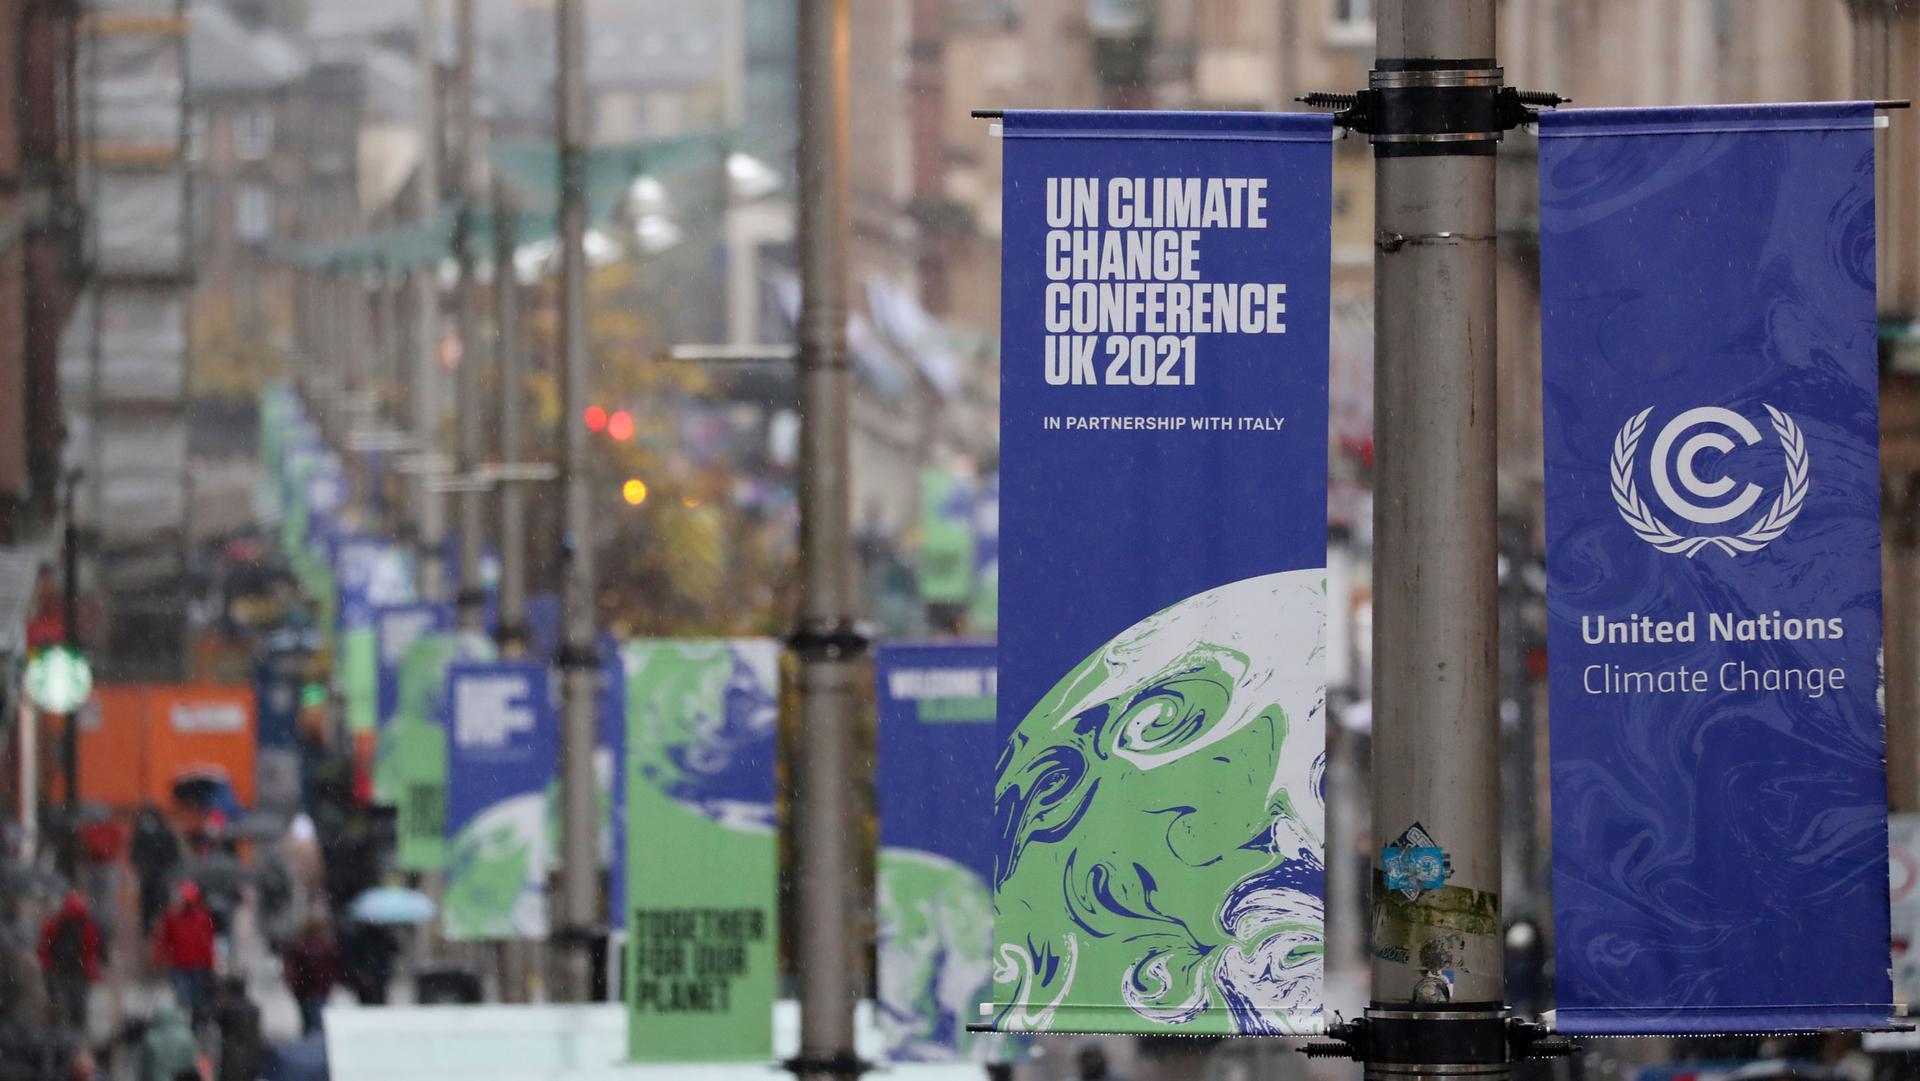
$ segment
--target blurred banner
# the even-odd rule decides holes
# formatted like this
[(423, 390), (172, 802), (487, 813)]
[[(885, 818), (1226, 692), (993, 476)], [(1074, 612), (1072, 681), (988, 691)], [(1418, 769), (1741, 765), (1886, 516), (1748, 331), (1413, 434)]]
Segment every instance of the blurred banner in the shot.
[(376, 728), (383, 729), (392, 720), (398, 704), (400, 665), (415, 640), (426, 633), (448, 630), (454, 621), (451, 605), (431, 601), (375, 606), (372, 617), (377, 665), (376, 680)]
[(337, 592), (336, 617), (339, 632), (336, 641), (334, 681), (344, 699), (349, 731), (357, 735), (373, 732), (377, 728), (379, 700), (379, 665), (375, 615), (383, 607), (411, 601), (413, 595), (412, 561), (405, 549), (378, 535), (358, 533), (340, 535), (334, 547), (334, 579)]
[(406, 652), (400, 667), (398, 696), (394, 714), (378, 737), (374, 773), (375, 791), (390, 794), (396, 806), (397, 868), (412, 872), (436, 871), (444, 868), (447, 765), (447, 672), (453, 664), (463, 661), (487, 661), (495, 658), (494, 644), (483, 636), (435, 630), (419, 635)]
[[(597, 712), (598, 732), (594, 766), (602, 822), (608, 825), (600, 831), (601, 863), (608, 873), (608, 927), (617, 933), (626, 927), (626, 830), (627, 826), (626, 753), (628, 700), (625, 661), (617, 639), (603, 632), (597, 645), (599, 659)], [(557, 840), (560, 828), (560, 809), (556, 800), (553, 827)]]
[(1000, 1030), (1206, 1034), (1315, 1032), (1322, 1027), (1324, 676), (1331, 126), (1328, 116), (1212, 113), (1014, 113), (1005, 115), (1001, 502), (1000, 755), (996, 791), (994, 1018)]
[(919, 584), (922, 601), (929, 605), (965, 606), (970, 600), (974, 567), (973, 519), (976, 493), (973, 479), (945, 469), (927, 468), (920, 472), (921, 507)]
[(1879, 666), (1881, 607), (1872, 105), (1830, 104), (1543, 112), (1540, 160), (1546, 495), (1558, 1028), (1576, 1034), (1803, 1030), (1884, 1025), (1890, 1020), (1887, 808)]
[(627, 693), (626, 1002), (630, 1013), (630, 1057), (647, 1062), (768, 1061), (772, 1054), (771, 1014), (775, 991), (777, 926), (774, 776), (779, 648), (772, 640), (662, 640), (631, 641), (624, 649)]
[(509, 661), (483, 664), (457, 663), (447, 671), (449, 724), (445, 824), (447, 843), (443, 925), (448, 940), (496, 940), (544, 938), (548, 931), (547, 878), (552, 861), (548, 803), (557, 765), (558, 727), (545, 663)]
[(876, 652), (878, 731), (877, 795), (881, 846), (878, 870), (878, 1019), (886, 1040), (885, 1060), (936, 1062), (1003, 1058), (1007, 1037), (966, 1032), (992, 994), (993, 765), (998, 753), (994, 722), (996, 661), (994, 647), (986, 644), (883, 645)]

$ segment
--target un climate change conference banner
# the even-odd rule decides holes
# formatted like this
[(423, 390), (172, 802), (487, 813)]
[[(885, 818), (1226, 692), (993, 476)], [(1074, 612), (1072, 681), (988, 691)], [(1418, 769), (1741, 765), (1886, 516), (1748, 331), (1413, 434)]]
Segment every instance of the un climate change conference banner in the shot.
[(637, 640), (626, 645), (627, 731), (626, 989), (631, 1058), (651, 1062), (764, 1061), (771, 1059), (777, 932), (774, 776), (780, 646), (771, 640)]
[(1008, 112), (1005, 122), (999, 708), (1002, 748), (996, 779), (994, 1023), (999, 1030), (1295, 1034), (1321, 1028), (1325, 602), (1331, 121), (1323, 115)]
[(878, 873), (878, 1018), (890, 1061), (940, 1061), (1004, 1059), (1009, 1051), (1005, 1036), (968, 1033), (966, 1026), (978, 1020), (978, 1005), (991, 999), (993, 927), (991, 888), (994, 855), (993, 766), (998, 754), (995, 721), (996, 656), (994, 646), (984, 644), (883, 645), (876, 652), (878, 731), (877, 795), (881, 845)]
[(1888, 857), (1880, 679), (1881, 611), (1872, 106), (1844, 103), (1543, 113), (1540, 162), (1558, 1028), (1572, 1033), (1755, 1031), (1884, 1025), (1889, 1020)]
[(549, 792), (556, 774), (558, 731), (545, 664), (522, 661), (454, 665), (447, 672), (447, 706), (450, 715), (446, 792), (446, 855), (443, 928), (450, 940), (493, 940), (542, 938), (548, 930), (546, 881), (552, 858), (548, 825)]

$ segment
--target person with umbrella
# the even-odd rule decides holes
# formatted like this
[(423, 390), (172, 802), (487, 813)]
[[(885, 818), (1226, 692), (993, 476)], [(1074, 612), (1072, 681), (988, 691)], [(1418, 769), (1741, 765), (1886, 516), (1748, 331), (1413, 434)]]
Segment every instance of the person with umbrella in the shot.
[(56, 1020), (71, 1031), (83, 1035), (87, 1030), (88, 1003), (91, 985), (99, 979), (102, 942), (100, 927), (81, 892), (76, 889), (68, 892), (61, 908), (43, 924), (39, 944), (39, 957)]
[(189, 880), (179, 887), (176, 901), (161, 918), (154, 940), (154, 959), (157, 966), (168, 973), (180, 1006), (197, 1021), (205, 1016), (210, 1003), (215, 955), (215, 933), (212, 915), (204, 901), (199, 886)]

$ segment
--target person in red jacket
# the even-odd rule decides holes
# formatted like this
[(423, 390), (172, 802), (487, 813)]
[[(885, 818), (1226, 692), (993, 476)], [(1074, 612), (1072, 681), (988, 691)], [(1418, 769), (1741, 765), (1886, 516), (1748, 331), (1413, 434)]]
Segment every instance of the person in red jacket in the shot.
[(168, 971), (180, 1008), (197, 1022), (206, 1016), (212, 993), (215, 950), (215, 930), (212, 916), (197, 885), (189, 880), (180, 886), (176, 899), (161, 918), (154, 939), (154, 958), (156, 966)]
[(39, 958), (56, 1019), (70, 1031), (83, 1034), (87, 1031), (87, 1015), (90, 986), (99, 978), (102, 938), (99, 926), (81, 893), (74, 890), (69, 892), (60, 910), (43, 923), (39, 944)]

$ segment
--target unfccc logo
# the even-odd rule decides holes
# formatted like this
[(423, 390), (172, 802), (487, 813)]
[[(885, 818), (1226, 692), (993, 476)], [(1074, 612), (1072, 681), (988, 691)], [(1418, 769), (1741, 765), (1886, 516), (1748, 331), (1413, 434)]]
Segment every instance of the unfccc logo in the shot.
[[(1678, 414), (1654, 437), (1649, 467), (1655, 493), (1670, 513), (1699, 525), (1719, 525), (1748, 514), (1764, 495), (1760, 486), (1750, 483), (1742, 487), (1729, 476), (1709, 481), (1699, 476), (1697, 458), (1704, 450), (1723, 454), (1760, 441), (1763, 435), (1745, 416), (1721, 407), (1697, 407)], [(1616, 436), (1611, 461), (1611, 490), (1620, 514), (1637, 536), (1661, 551), (1692, 556), (1712, 545), (1730, 556), (1758, 551), (1783, 533), (1801, 511), (1809, 486), (1808, 457), (1803, 433), (1791, 417), (1769, 405), (1764, 405), (1785, 454), (1785, 484), (1764, 516), (1740, 533), (1693, 536), (1678, 535), (1639, 498), (1633, 467), (1652, 407), (1629, 419)], [(1725, 500), (1707, 506), (1698, 500)]]

